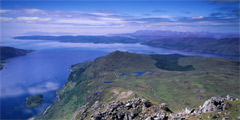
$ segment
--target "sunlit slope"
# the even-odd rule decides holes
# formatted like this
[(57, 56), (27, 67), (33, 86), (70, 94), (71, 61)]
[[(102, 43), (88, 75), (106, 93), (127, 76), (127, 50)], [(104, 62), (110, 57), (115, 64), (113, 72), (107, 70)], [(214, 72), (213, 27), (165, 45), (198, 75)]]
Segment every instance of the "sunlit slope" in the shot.
[(104, 57), (97, 58), (92, 62), (87, 62), (75, 65), (71, 67), (71, 72), (69, 76), (68, 81), (62, 89), (58, 92), (59, 100), (54, 104), (42, 115), (36, 118), (47, 119), (70, 119), (74, 116), (74, 112), (78, 110), (82, 106), (86, 104), (91, 106), (95, 101), (106, 102), (114, 100), (126, 100), (135, 96), (146, 98), (157, 103), (167, 103), (173, 112), (176, 112), (186, 107), (195, 107), (200, 105), (207, 99), (213, 96), (225, 96), (228, 94), (234, 97), (238, 97), (239, 83), (239, 62), (236, 60), (232, 60), (216, 58), (190, 57), (175, 54), (173, 55), (146, 55), (115, 51)]

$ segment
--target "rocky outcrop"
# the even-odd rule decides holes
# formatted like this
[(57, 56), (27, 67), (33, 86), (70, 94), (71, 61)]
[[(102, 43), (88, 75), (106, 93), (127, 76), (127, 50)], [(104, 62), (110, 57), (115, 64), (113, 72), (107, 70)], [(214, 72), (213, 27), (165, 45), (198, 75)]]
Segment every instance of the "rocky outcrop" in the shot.
[(232, 101), (237, 100), (233, 98), (228, 95), (225, 97), (213, 97), (210, 99), (204, 102), (203, 106), (200, 106), (200, 110), (197, 112), (202, 113), (204, 113), (213, 112), (217, 110), (225, 110), (226, 104), (223, 102), (226, 100)]
[[(225, 97), (218, 97), (220, 96), (209, 98), (211, 99), (206, 100), (202, 106), (199, 106), (199, 108), (192, 109), (188, 108), (186, 108), (180, 112), (175, 114), (172, 114), (170, 115), (172, 119), (178, 119), (182, 118), (186, 119), (190, 117), (197, 117), (201, 115), (202, 114), (212, 112), (218, 111), (222, 111), (225, 110), (226, 105), (228, 105), (224, 102), (227, 101), (234, 101), (239, 99), (237, 98), (233, 98), (228, 95)], [(217, 114), (216, 113), (213, 117), (213, 119), (216, 119), (220, 116)]]
[[(98, 111), (91, 115), (91, 120), (106, 120), (110, 119), (117, 120), (125, 120), (142, 119), (146, 119), (150, 120), (155, 119), (163, 120), (168, 118), (167, 115), (170, 111), (168, 111), (164, 110), (168, 107), (167, 106), (155, 105), (151, 102), (145, 99), (138, 98), (134, 98), (125, 102), (115, 101), (114, 101), (107, 105), (106, 106), (106, 110), (105, 110), (102, 112)], [(169, 107), (167, 110), (170, 110)]]
[[(83, 119), (88, 116), (87, 115), (87, 111), (92, 111), (92, 115), (89, 115), (91, 120), (183, 120), (188, 119), (192, 117), (198, 118), (200, 116), (205, 113), (225, 110), (226, 105), (225, 100), (232, 101), (239, 100), (228, 96), (225, 97), (213, 97), (210, 99), (204, 102), (204, 104), (198, 108), (193, 109), (187, 108), (183, 109), (182, 111), (177, 113), (173, 113), (167, 105), (166, 103), (159, 104), (155, 104), (152, 102), (148, 100), (141, 98), (134, 98), (129, 100), (125, 102), (117, 101), (112, 101), (112, 102), (108, 104), (97, 101), (90, 107), (88, 109), (86, 106), (81, 108), (79, 111), (81, 114), (81, 119)], [(216, 119), (220, 116), (217, 114), (213, 116), (213, 119)]]
[(81, 107), (74, 113), (74, 118), (73, 116), (72, 120), (77, 120), (78, 116), (76, 116), (80, 114), (81, 116), (78, 118), (81, 120), (82, 120), (87, 117), (87, 114), (88, 104), (85, 105)]

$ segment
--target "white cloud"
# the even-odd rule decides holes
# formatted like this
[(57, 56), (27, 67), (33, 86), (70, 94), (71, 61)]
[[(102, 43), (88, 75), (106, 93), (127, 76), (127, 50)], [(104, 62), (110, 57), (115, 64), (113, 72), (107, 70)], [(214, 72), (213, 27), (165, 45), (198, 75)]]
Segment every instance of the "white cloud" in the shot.
[(52, 23), (62, 24), (66, 24), (79, 25), (98, 26), (108, 26), (117, 25), (121, 25), (126, 22), (124, 21), (120, 18), (103, 17), (99, 17), (95, 19), (85, 18), (78, 18), (80, 19), (72, 18), (60, 18), (58, 19), (54, 22)]
[(110, 44), (103, 44), (87, 43), (78, 43), (62, 42), (55, 41), (53, 42), (43, 42), (35, 43), (35, 45), (40, 46), (47, 46), (53, 48), (70, 48), (75, 47), (80, 48), (95, 49), (99, 49), (99, 48), (103, 50), (104, 49), (111, 49), (118, 48), (139, 47), (145, 47), (140, 44), (124, 44), (120, 43)]
[(105, 25), (108, 23), (104, 21), (95, 20), (87, 19), (59, 19), (55, 21), (57, 22), (55, 23), (66, 24), (72, 24), (87, 25)]
[[(121, 18), (121, 14), (119, 17), (112, 17), (110, 16), (114, 14), (106, 13), (98, 13), (100, 12), (93, 13), (89, 13), (77, 11), (72, 11), (68, 12), (62, 11), (49, 11), (38, 9), (22, 9), (18, 10), (11, 10), (10, 14), (14, 14), (25, 15), (23, 16), (16, 17), (16, 22), (20, 23), (22, 22), (27, 23), (37, 23), (48, 22), (52, 24), (66, 24), (73, 25), (92, 26), (110, 26), (114, 25), (119, 27), (120, 26), (125, 26), (122, 24), (127, 22)], [(2, 12), (6, 12), (10, 10), (4, 10), (6, 11), (2, 11)], [(8, 20), (6, 19), (2, 20), (6, 22)], [(30, 15), (35, 15), (33, 16), (28, 16)], [(11, 21), (14, 22), (15, 22), (15, 21)]]
[(39, 13), (43, 14), (47, 13), (43, 10), (37, 9), (23, 9), (23, 11), (29, 14), (35, 14)]
[(0, 96), (1, 98), (8, 97), (13, 97), (21, 95), (25, 93), (24, 89), (20, 87), (16, 87), (15, 85), (15, 87), (9, 86), (10, 87), (1, 88), (1, 92)]
[[(234, 22), (225, 22), (203, 19), (209, 16), (201, 16), (183, 17), (189, 20), (183, 21), (178, 17), (165, 14), (145, 17), (147, 16), (130, 15), (122, 13), (114, 12), (94, 12), (72, 11), (64, 11), (33, 9), (21, 9), (17, 10), (11, 9), (13, 10), (0, 10), (3, 16), (0, 19), (2, 23), (3, 21), (4, 26), (8, 26), (11, 30), (9, 34), (20, 32), (26, 32), (34, 30), (37, 28), (39, 32), (40, 31), (55, 32), (60, 30), (62, 32), (67, 32), (71, 31), (71, 33), (78, 34), (105, 34), (120, 33), (130, 31), (135, 31), (139, 29), (152, 28), (158, 27), (160, 25), (170, 25), (168, 26), (175, 25), (179, 26), (190, 25), (234, 25), (238, 23)], [(8, 17), (3, 15), (8, 15), (8, 12), (10, 16), (14, 16), (14, 18)], [(17, 30), (15, 24), (22, 27)], [(62, 28), (60, 29), (56, 29), (56, 26)], [(7, 33), (7, 31), (2, 31), (2, 33)], [(47, 24), (41, 24), (43, 23), (49, 23)], [(24, 27), (28, 25), (30, 27)]]
[(90, 14), (102, 16), (108, 16), (112, 14), (107, 13), (92, 13)]
[(40, 18), (38, 17), (17, 17), (17, 20), (20, 21), (27, 21), (38, 20)]
[(191, 26), (198, 25), (233, 25), (236, 23), (224, 23), (220, 22), (208, 21), (199, 21), (195, 22), (160, 22), (149, 24), (153, 26), (156, 25), (169, 25), (169, 26), (173, 25), (180, 26), (178, 25), (183, 26), (193, 25)]
[(46, 18), (32, 17), (17, 17), (16, 20), (22, 22), (32, 23), (37, 22), (47, 22), (52, 21), (52, 18)]
[(28, 91), (29, 94), (37, 94), (46, 92), (53, 91), (58, 89), (60, 85), (57, 83), (51, 82), (47, 82), (47, 83), (40, 85), (32, 87), (29, 88)]
[(172, 18), (172, 16), (166, 15), (159, 15), (161, 16), (157, 16), (155, 17), (166, 18)]
[(15, 21), (14, 18), (6, 17), (0, 17), (0, 22), (10, 22)]
[(10, 86), (3, 88), (1, 88), (0, 98), (11, 97), (13, 97), (25, 94), (27, 93), (32, 94), (36, 94), (52, 91), (54, 91), (60, 88), (60, 84), (59, 83), (51, 82), (46, 82), (46, 83), (35, 86), (28, 88), (27, 89), (21, 86)]
[(192, 19), (203, 19), (205, 17), (203, 16), (193, 16)]
[(105, 17), (101, 17), (100, 20), (113, 23), (123, 23), (126, 22), (121, 19), (122, 18), (117, 18)]
[(8, 10), (0, 9), (0, 13), (4, 13), (11, 12), (11, 10)]

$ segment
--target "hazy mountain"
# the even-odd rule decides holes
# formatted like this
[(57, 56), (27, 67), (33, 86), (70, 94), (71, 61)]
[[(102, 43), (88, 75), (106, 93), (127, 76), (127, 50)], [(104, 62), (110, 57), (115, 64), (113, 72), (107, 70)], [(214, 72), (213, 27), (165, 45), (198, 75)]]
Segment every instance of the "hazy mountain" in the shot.
[(158, 30), (139, 30), (133, 33), (129, 33), (125, 34), (122, 35), (126, 35), (134, 37), (138, 39), (151, 39), (168, 38), (179, 38), (192, 37), (196, 37), (213, 38), (222, 38), (235, 37), (239, 37), (239, 34), (235, 33), (219, 33), (203, 32), (182, 32), (174, 31), (166, 30), (168, 31)]
[(190, 37), (186, 38), (165, 38), (152, 40), (144, 43), (143, 44), (154, 47), (160, 47), (172, 49), (187, 51), (193, 52), (206, 53), (214, 54), (229, 55), (239, 56), (240, 55), (239, 44), (239, 38), (220, 38), (222, 39), (208, 38)]

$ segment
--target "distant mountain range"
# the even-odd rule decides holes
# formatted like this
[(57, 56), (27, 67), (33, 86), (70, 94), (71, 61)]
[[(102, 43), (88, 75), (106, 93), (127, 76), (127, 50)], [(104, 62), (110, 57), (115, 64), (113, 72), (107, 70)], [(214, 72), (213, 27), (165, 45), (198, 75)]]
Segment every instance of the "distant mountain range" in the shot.
[(159, 47), (179, 50), (193, 52), (207, 53), (211, 54), (228, 55), (239, 56), (240, 52), (239, 51), (239, 34), (229, 33), (221, 33), (199, 32), (187, 32), (167, 31), (163, 31), (159, 30), (155, 31), (149, 30), (141, 30), (133, 33), (121, 34), (114, 35), (110, 36), (22, 36), (14, 37), (14, 39), (35, 40), (48, 40), (64, 42), (81, 43), (102, 43), (106, 44), (121, 43), (128, 44), (139, 43), (153, 47)]

